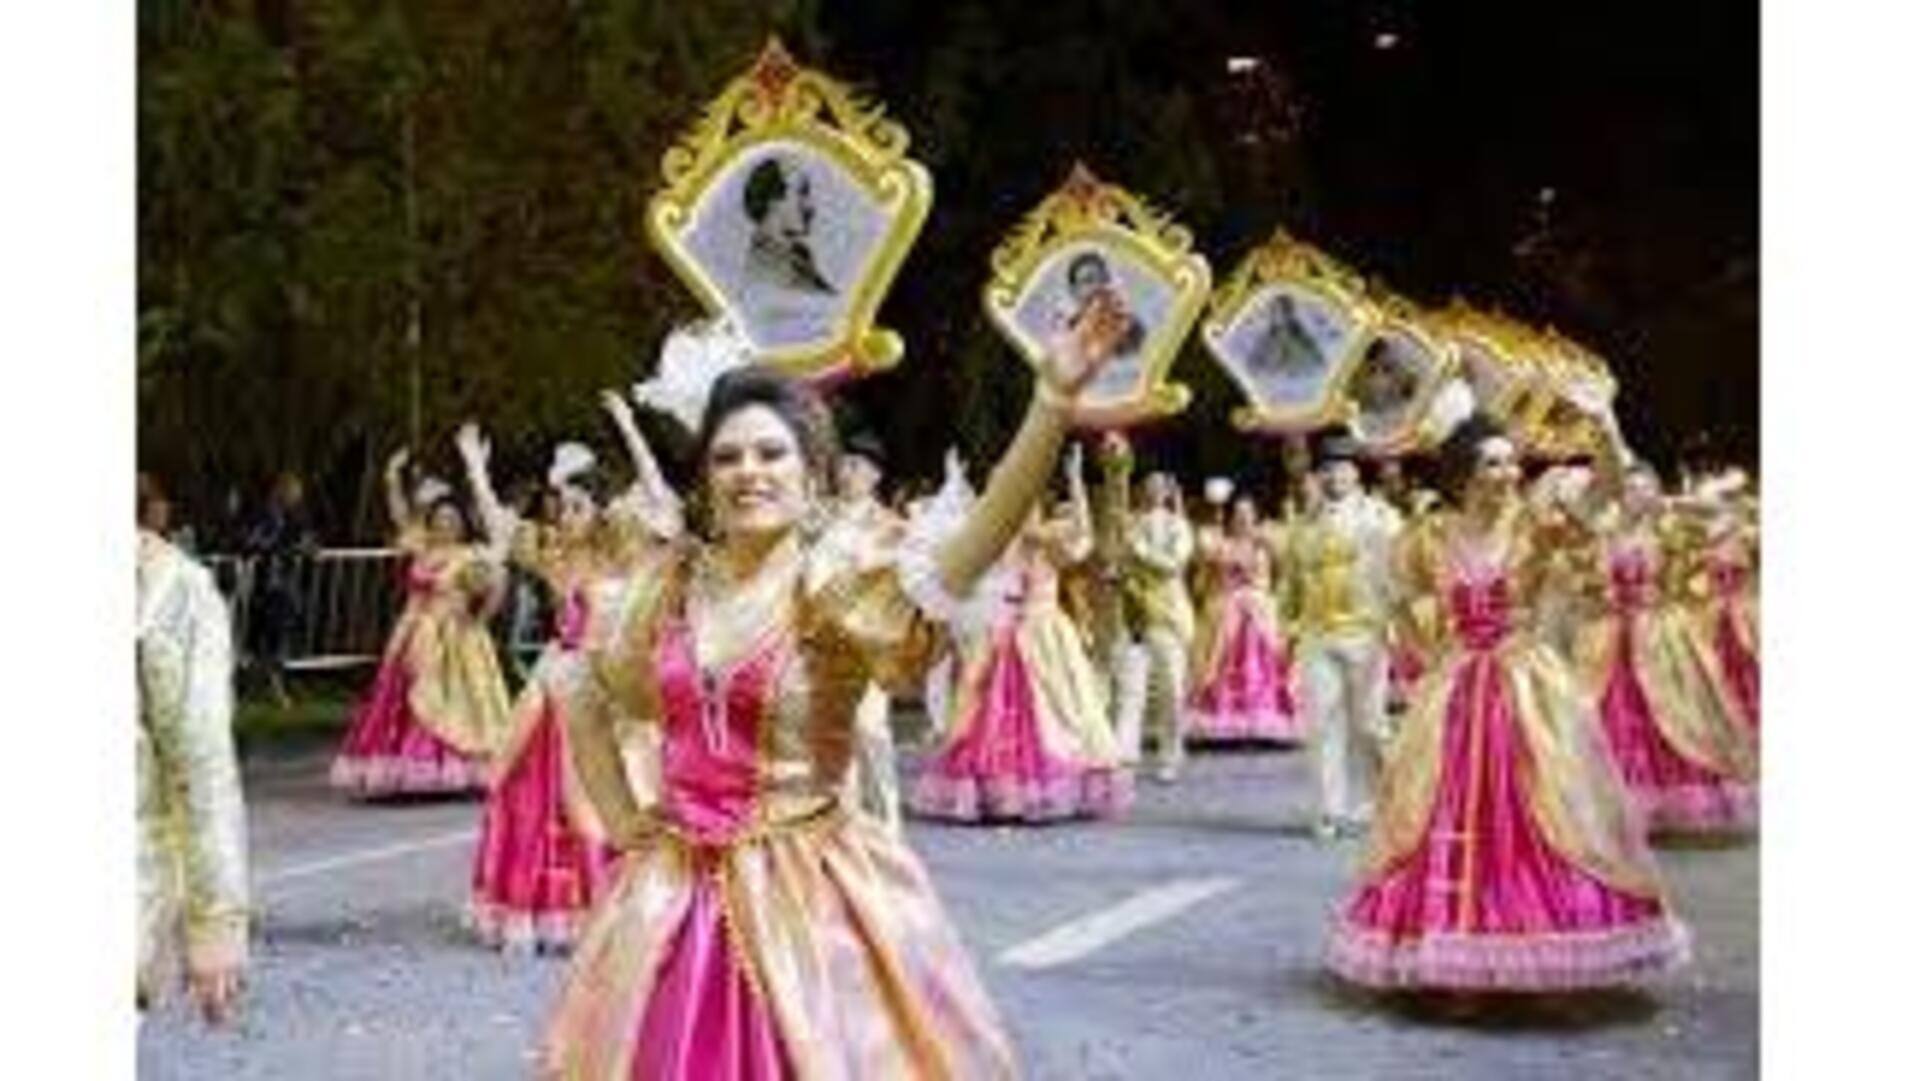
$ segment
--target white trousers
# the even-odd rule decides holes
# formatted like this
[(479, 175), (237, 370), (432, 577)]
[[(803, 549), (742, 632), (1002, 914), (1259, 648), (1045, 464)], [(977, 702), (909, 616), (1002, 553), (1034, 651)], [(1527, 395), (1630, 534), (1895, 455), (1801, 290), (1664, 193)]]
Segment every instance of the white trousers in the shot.
[(1113, 643), (1102, 667), (1102, 673), (1106, 680), (1113, 728), (1123, 764), (1131, 766), (1140, 761), (1148, 681), (1148, 663), (1146, 651), (1138, 642), (1122, 637)]
[(1379, 756), (1378, 738), (1387, 720), (1388, 678), (1388, 652), (1381, 634), (1364, 631), (1306, 638), (1300, 656), (1303, 690), (1316, 760), (1322, 816), (1356, 823), (1370, 821)]

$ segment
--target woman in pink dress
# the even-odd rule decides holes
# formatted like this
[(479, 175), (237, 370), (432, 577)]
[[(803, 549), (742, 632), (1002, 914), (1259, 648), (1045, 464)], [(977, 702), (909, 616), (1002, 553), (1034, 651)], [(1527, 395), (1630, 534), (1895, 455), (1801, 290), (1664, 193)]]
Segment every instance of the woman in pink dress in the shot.
[(1600, 460), (1598, 495), (1613, 502), (1593, 516), (1593, 564), (1599, 572), (1600, 614), (1582, 629), (1576, 648), (1581, 671), (1595, 695), (1612, 755), (1654, 832), (1720, 832), (1750, 828), (1756, 819), (1757, 754), (1750, 729), (1735, 715), (1734, 698), (1723, 686), (1717, 656), (1695, 631), (1685, 590), (1690, 567), (1687, 511), (1663, 497), (1657, 474), (1633, 460), (1609, 414), (1604, 425), (1610, 444)]
[(1305, 739), (1304, 716), (1296, 707), (1290, 685), (1290, 654), (1280, 628), (1274, 592), (1273, 554), (1267, 544), (1253, 499), (1244, 495), (1233, 502), (1225, 529), (1206, 527), (1199, 532), (1197, 550), (1207, 588), (1193, 652), (1185, 738), (1190, 742), (1245, 740), (1294, 743)]
[(1706, 521), (1696, 547), (1697, 570), (1692, 590), (1696, 635), (1706, 642), (1719, 667), (1718, 687), (1724, 688), (1733, 708), (1758, 740), (1760, 721), (1760, 690), (1757, 581), (1758, 533), (1751, 520), (1749, 507), (1732, 493), (1712, 495), (1714, 509)]
[(485, 787), (487, 761), (507, 727), (508, 695), (486, 620), (502, 585), (496, 568), (468, 537), (465, 516), (443, 482), (425, 481), (414, 503), (408, 500), (400, 478), (408, 455), (403, 449), (389, 461), (386, 473), (389, 509), (403, 553), (406, 601), (367, 696), (358, 706), (329, 774), (333, 786), (361, 796), (468, 793)]
[(1091, 517), (1080, 476), (1077, 446), (1069, 460), (1070, 500), (1066, 511), (1047, 520), (1036, 509), (997, 570), (981, 586), (997, 592), (999, 603), (982, 619), (983, 627), (961, 629), (959, 678), (940, 746), (917, 777), (908, 802), (921, 817), (970, 822), (1013, 820), (1039, 822), (1082, 817), (1113, 817), (1123, 812), (1132, 798), (1131, 774), (1120, 762), (1120, 748), (1109, 725), (1105, 690), (1089, 659), (1080, 630), (1060, 604), (1061, 572), (1089, 556), (1092, 546)]
[(496, 547), (506, 547), (510, 559), (541, 578), (556, 601), (556, 626), (515, 703), (511, 726), (495, 761), (472, 868), (467, 922), (484, 944), (556, 952), (572, 945), (578, 926), (605, 887), (613, 858), (572, 766), (565, 718), (588, 678), (585, 649), (621, 613), (635, 574), (649, 568), (661, 544), (679, 533), (680, 509), (633, 423), (630, 409), (619, 395), (609, 391), (602, 397), (634, 458), (639, 480), (630, 491), (604, 506), (596, 494), (593, 454), (579, 443), (557, 447), (547, 481), (557, 497), (558, 517), (551, 525), (520, 521), (498, 501), (487, 470), (490, 449), (475, 425), (465, 425), (456, 438), (479, 509)]
[(1677, 963), (1687, 955), (1687, 932), (1672, 915), (1634, 808), (1602, 747), (1592, 710), (1562, 656), (1534, 638), (1527, 615), (1543, 549), (1557, 540), (1540, 535), (1515, 496), (1519, 470), (1512, 445), (1482, 422), (1468, 421), (1445, 448), (1456, 474), (1470, 470), (1460, 511), (1439, 513), (1405, 537), (1399, 559), (1406, 589), (1440, 596), (1449, 617), (1449, 637), (1402, 724), (1387, 764), (1358, 887), (1341, 905), (1333, 922), (1326, 960), (1347, 981), (1377, 989), (1550, 992), (1623, 984)]
[[(662, 572), (639, 578), (636, 598), (615, 632), (589, 650), (595, 692), (570, 721), (581, 778), (623, 859), (579, 939), (545, 1039), (541, 1076), (572, 1081), (825, 1078), (863, 1079), (940, 1078), (998, 1081), (1018, 1074), (1013, 1047), (925, 870), (901, 837), (844, 804), (858, 705), (872, 681), (897, 694), (917, 685), (937, 650), (941, 628), (1026, 520), (1068, 428), (1082, 415), (1074, 403), (1121, 329), (1099, 318), (1047, 368), (1020, 430), (974, 507), (952, 534), (857, 553), (817, 546), (807, 523), (826, 506), (834, 470), (831, 420), (816, 396), (792, 379), (755, 366), (723, 374), (697, 412), (703, 537), (677, 543)], [(660, 798), (651, 814), (637, 806), (598, 702), (659, 727), (662, 742)]]

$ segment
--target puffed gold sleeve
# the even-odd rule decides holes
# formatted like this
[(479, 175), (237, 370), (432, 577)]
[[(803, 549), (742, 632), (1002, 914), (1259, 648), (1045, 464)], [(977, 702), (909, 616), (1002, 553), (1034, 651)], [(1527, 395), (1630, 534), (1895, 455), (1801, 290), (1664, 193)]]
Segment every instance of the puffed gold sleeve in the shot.
[(940, 624), (918, 605), (903, 585), (897, 561), (891, 559), (837, 569), (810, 595), (806, 623), (809, 633), (825, 632), (857, 659), (860, 671), (892, 695), (915, 693), (941, 651), (944, 633)]

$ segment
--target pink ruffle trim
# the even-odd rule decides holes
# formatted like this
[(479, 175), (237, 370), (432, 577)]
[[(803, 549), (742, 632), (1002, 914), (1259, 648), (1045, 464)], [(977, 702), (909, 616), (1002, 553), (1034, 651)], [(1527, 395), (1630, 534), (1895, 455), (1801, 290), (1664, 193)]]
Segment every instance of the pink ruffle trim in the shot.
[(1374, 989), (1436, 988), (1491, 991), (1558, 992), (1628, 984), (1683, 964), (1690, 957), (1690, 935), (1684, 924), (1665, 915), (1649, 921), (1600, 930), (1501, 934), (1442, 932), (1404, 938), (1337, 919), (1326, 952), (1326, 964), (1339, 978)]
[(1188, 742), (1204, 742), (1212, 740), (1262, 740), (1286, 744), (1303, 742), (1306, 738), (1304, 726), (1299, 719), (1278, 710), (1238, 711), (1213, 711), (1198, 707), (1189, 707), (1186, 712), (1185, 735)]
[(1755, 786), (1739, 782), (1725, 781), (1709, 784), (1685, 784), (1654, 789), (1635, 788), (1633, 795), (1645, 818), (1650, 832), (1699, 833), (1750, 831), (1758, 825), (1758, 796)]
[(511, 952), (541, 949), (567, 949), (573, 945), (586, 914), (582, 911), (552, 911), (536, 913), (520, 911), (476, 898), (469, 901), (465, 913), (465, 924), (486, 946)]
[(1045, 780), (1004, 777), (982, 779), (923, 773), (916, 781), (908, 802), (914, 812), (925, 817), (973, 822), (994, 820), (1051, 821), (1083, 817), (1112, 818), (1124, 812), (1134, 798), (1132, 773), (1124, 769), (1090, 769), (1083, 772)]
[(331, 787), (348, 790), (359, 796), (378, 796), (400, 794), (460, 794), (483, 791), (488, 787), (487, 769), (482, 762), (460, 758), (420, 759), (382, 756), (372, 757), (341, 757), (334, 759), (329, 776)]

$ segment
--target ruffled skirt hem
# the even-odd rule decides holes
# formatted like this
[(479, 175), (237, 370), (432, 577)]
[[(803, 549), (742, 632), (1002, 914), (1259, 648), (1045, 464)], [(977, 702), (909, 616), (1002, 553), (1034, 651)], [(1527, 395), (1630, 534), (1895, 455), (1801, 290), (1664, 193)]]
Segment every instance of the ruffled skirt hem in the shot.
[(1307, 739), (1303, 718), (1275, 709), (1253, 710), (1216, 710), (1192, 705), (1186, 710), (1185, 737), (1188, 742), (1263, 741), (1281, 744), (1295, 744)]
[(1443, 989), (1548, 993), (1618, 986), (1633, 983), (1683, 964), (1690, 956), (1690, 935), (1684, 924), (1665, 915), (1632, 924), (1593, 930), (1477, 934), (1450, 931), (1401, 936), (1339, 919), (1334, 926), (1324, 959), (1329, 969), (1349, 983), (1375, 989)]
[(1041, 822), (1081, 818), (1111, 818), (1122, 814), (1131, 804), (1134, 792), (1131, 772), (1122, 768), (1099, 768), (1046, 779), (1031, 779), (1011, 776), (982, 778), (923, 773), (915, 783), (908, 805), (919, 817), (972, 822), (1002, 820)]
[(483, 763), (462, 757), (420, 758), (381, 755), (371, 756), (342, 755), (333, 762), (329, 776), (331, 786), (361, 797), (375, 797), (392, 795), (441, 794), (451, 795), (484, 792), (488, 786), (488, 771)]
[(1757, 828), (1759, 818), (1757, 790), (1753, 785), (1729, 781), (1704, 784), (1686, 784), (1655, 788), (1634, 788), (1631, 793), (1642, 810), (1650, 833), (1684, 833), (1743, 832)]
[(509, 952), (544, 950), (564, 951), (573, 945), (587, 914), (587, 909), (532, 911), (525, 911), (475, 897), (469, 900), (464, 915), (464, 923), (481, 943), (491, 948)]

